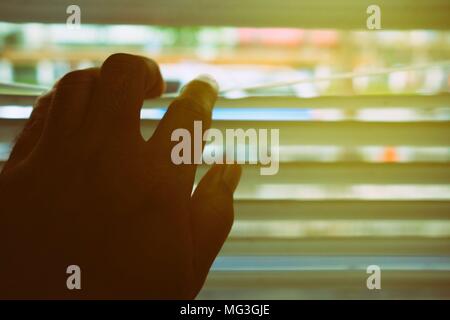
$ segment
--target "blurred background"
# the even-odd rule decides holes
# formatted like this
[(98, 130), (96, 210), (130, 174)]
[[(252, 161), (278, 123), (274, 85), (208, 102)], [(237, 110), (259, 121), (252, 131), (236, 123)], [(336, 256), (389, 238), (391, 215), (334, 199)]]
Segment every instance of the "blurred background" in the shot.
[[(33, 1), (1, 2), (0, 28), (0, 166), (6, 161), (15, 137), (29, 115), (36, 96), (68, 71), (100, 65), (109, 54), (123, 52), (149, 56), (158, 62), (167, 84), (167, 96), (146, 103), (141, 114), (143, 136), (149, 137), (172, 97), (187, 82), (199, 74), (208, 73), (217, 79), (222, 90), (293, 79), (311, 79), (349, 72), (364, 73), (390, 68), (424, 65), (429, 67), (377, 75), (254, 90), (235, 90), (224, 93), (216, 104), (213, 127), (223, 130), (230, 128), (272, 128), (280, 130), (280, 170), (275, 176), (260, 176), (260, 163), (244, 165), (244, 173), (236, 194), (235, 223), (230, 236), (215, 263), (199, 298), (210, 299), (305, 299), (450, 298), (450, 79), (449, 75), (450, 47), (449, 3), (445, 1), (380, 1), (382, 30), (366, 30), (367, 1), (288, 1), (280, 5), (271, 0), (240, 2), (192, 1), (80, 1), (81, 21), (79, 28), (70, 28), (65, 24), (69, 2), (45, 0)], [(380, 265), (382, 272), (382, 290), (368, 290), (366, 267), (373, 264)], [(247, 145), (247, 152), (236, 157), (248, 160), (252, 145)], [(208, 150), (222, 151), (222, 145), (207, 145)], [(196, 177), (201, 177), (208, 167), (201, 164)], [(18, 86), (17, 83), (40, 86), (36, 87)]]

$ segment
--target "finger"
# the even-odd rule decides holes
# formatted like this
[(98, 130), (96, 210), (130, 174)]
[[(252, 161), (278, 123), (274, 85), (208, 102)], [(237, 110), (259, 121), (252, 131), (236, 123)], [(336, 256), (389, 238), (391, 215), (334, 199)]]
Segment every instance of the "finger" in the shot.
[(158, 65), (152, 60), (143, 57), (127, 54), (118, 53), (112, 55), (106, 59), (101, 68), (99, 82), (91, 103), (92, 114), (90, 115), (90, 119), (89, 129), (91, 130), (90, 135), (93, 138), (99, 134), (108, 136), (111, 140), (126, 137), (140, 137), (140, 112), (144, 98), (152, 98), (161, 95), (164, 90), (164, 83)]
[(3, 168), (4, 171), (8, 170), (20, 163), (31, 154), (41, 136), (46, 119), (49, 106), (54, 94), (54, 88), (52, 90), (37, 98), (32, 112), (21, 133), (17, 138), (8, 160), (5, 164)]
[(239, 182), (241, 174), (241, 167), (238, 165), (214, 165), (201, 180), (192, 197), (191, 202), (191, 210), (192, 232), (194, 239), (194, 249), (195, 253), (194, 258), (197, 278), (198, 291), (202, 287), (211, 266), (227, 237), (229, 233), (234, 219), (233, 204), (233, 194)]
[(84, 121), (87, 111), (92, 91), (99, 76), (99, 68), (91, 68), (89, 69), (73, 71), (68, 73), (64, 76), (55, 84), (53, 96), (48, 113), (47, 122), (44, 129), (43, 138), (40, 146), (47, 147), (54, 151), (58, 150), (57, 146), (61, 146), (70, 145), (71, 139), (77, 138)]
[[(203, 75), (197, 78), (186, 85), (179, 96), (170, 105), (168, 109), (148, 143), (150, 155), (155, 166), (164, 171), (164, 176), (176, 177), (177, 187), (177, 192), (182, 195), (185, 195), (185, 199), (189, 200), (195, 175), (196, 163), (200, 162), (204, 145), (202, 137), (205, 131), (210, 127), (212, 110), (218, 94), (218, 85), (211, 77)], [(179, 147), (183, 145), (188, 146), (181, 151)], [(194, 127), (196, 124), (197, 128), (194, 134)], [(173, 148), (178, 144), (178, 148)]]

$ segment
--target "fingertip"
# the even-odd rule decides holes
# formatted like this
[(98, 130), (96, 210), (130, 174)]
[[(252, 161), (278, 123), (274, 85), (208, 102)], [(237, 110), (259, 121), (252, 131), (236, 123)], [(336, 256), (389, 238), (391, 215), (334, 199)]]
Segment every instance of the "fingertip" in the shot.
[(104, 82), (108, 84), (108, 87), (114, 91), (124, 90), (124, 85), (134, 93), (145, 98), (152, 98), (160, 96), (164, 92), (165, 86), (159, 67), (156, 62), (151, 59), (145, 57), (122, 53), (117, 53), (108, 57), (104, 62), (101, 68), (101, 77)]
[(212, 87), (216, 92), (217, 94), (219, 91), (219, 86), (217, 82), (211, 75), (207, 74), (202, 74), (198, 76), (193, 80), (201, 81), (206, 83)]
[(155, 98), (160, 96), (165, 92), (166, 86), (159, 68), (158, 64), (154, 60), (147, 58), (143, 58), (147, 70), (148, 70), (146, 79), (147, 81), (146, 87), (145, 98)]
[(197, 105), (201, 107), (203, 111), (210, 113), (212, 110), (217, 99), (218, 93), (218, 85), (216, 81), (209, 75), (203, 74), (194, 79), (184, 86), (180, 94), (180, 98), (186, 98), (190, 100), (195, 101)]

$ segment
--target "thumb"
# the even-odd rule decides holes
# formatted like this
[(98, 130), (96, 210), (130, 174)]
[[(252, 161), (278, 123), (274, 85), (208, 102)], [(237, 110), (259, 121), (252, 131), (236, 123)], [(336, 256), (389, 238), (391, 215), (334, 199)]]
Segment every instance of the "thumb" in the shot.
[(192, 230), (194, 245), (194, 264), (198, 287), (196, 293), (202, 287), (211, 266), (227, 237), (232, 226), (234, 217), (233, 206), (233, 194), (239, 182), (241, 174), (241, 167), (238, 165), (214, 165), (206, 174), (199, 183), (191, 199), (191, 208)]

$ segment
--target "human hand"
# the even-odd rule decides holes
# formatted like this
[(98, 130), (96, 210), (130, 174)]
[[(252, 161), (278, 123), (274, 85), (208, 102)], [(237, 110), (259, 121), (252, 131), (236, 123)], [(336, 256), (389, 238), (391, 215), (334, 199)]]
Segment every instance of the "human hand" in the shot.
[[(191, 194), (197, 165), (174, 165), (171, 160), (171, 151), (176, 142), (171, 141), (171, 133), (178, 128), (187, 128), (192, 134), (195, 120), (203, 121), (203, 131), (210, 126), (212, 109), (217, 96), (217, 85), (206, 78), (190, 82), (170, 106), (151, 138), (146, 142), (140, 134), (140, 110), (144, 99), (160, 96), (164, 89), (164, 84), (157, 64), (149, 59), (125, 54), (116, 54), (109, 57), (101, 67), (71, 72), (58, 81), (51, 91), (37, 100), (33, 112), (0, 175), (0, 298), (194, 298), (201, 288), (213, 262), (228, 234), (233, 221), (232, 195), (240, 179), (240, 167), (235, 165), (214, 165)], [(66, 267), (77, 264), (81, 269), (81, 290), (68, 290), (66, 286)]]

